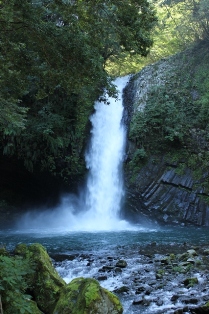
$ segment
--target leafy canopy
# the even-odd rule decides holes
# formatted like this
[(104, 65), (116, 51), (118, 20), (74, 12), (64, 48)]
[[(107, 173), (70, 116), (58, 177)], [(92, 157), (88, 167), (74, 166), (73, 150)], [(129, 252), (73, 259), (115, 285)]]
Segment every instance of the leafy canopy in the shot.
[(154, 11), (148, 0), (125, 0), (121, 1), (111, 0), (104, 1), (98, 0), (83, 1), (53, 0), (17, 0), (5, 1), (1, 0), (0, 5), (0, 81), (1, 85), (0, 96), (0, 146), (3, 153), (8, 156), (12, 155), (23, 160), (26, 167), (31, 171), (35, 165), (39, 169), (47, 169), (55, 174), (59, 172), (62, 176), (82, 171), (82, 163), (80, 159), (84, 143), (86, 127), (89, 115), (92, 110), (93, 103), (106, 87), (110, 94), (116, 93), (105, 67), (108, 58), (119, 58), (125, 53), (147, 55), (152, 43), (150, 32), (156, 20)]
[(152, 2), (156, 9), (158, 21), (152, 31), (152, 34), (154, 43), (147, 58), (141, 58), (141, 56), (137, 55), (130, 56), (129, 54), (124, 54), (123, 57), (118, 60), (111, 60), (114, 62), (108, 62), (108, 69), (110, 73), (114, 73), (117, 75), (124, 75), (128, 73), (136, 73), (148, 64), (153, 63), (165, 57), (169, 56), (186, 49), (192, 44), (201, 40), (205, 41), (209, 40), (209, 0), (153, 0)]

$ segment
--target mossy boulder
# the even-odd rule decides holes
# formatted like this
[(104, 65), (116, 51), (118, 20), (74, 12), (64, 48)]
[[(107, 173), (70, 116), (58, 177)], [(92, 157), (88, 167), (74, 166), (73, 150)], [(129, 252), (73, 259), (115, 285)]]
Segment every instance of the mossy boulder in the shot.
[(51, 314), (55, 307), (56, 303), (60, 296), (60, 288), (64, 287), (66, 284), (63, 279), (59, 276), (57, 272), (53, 266), (50, 258), (46, 250), (42, 245), (38, 244), (34, 244), (27, 246), (24, 244), (19, 244), (15, 250), (15, 254), (23, 256), (25, 258), (29, 258), (31, 265), (33, 265), (34, 273), (29, 276), (28, 280), (29, 284), (31, 291), (30, 291), (39, 308), (46, 314)]
[(123, 309), (118, 297), (113, 294), (107, 290), (101, 287), (98, 282), (94, 279), (88, 278), (76, 278), (63, 288), (61, 294), (60, 298), (54, 310), (53, 314), (119, 314), (123, 313)]
[(0, 256), (8, 256), (9, 254), (4, 246), (0, 246)]
[(189, 287), (193, 287), (194, 285), (198, 284), (198, 279), (195, 277), (191, 278), (186, 278), (183, 282), (185, 286), (189, 288)]

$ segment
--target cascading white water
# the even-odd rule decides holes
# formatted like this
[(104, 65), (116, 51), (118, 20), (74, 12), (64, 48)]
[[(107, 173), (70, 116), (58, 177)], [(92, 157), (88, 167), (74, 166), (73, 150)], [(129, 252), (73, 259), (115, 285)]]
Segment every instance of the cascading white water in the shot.
[(24, 227), (50, 229), (54, 228), (63, 231), (103, 231), (133, 229), (126, 221), (120, 219), (119, 215), (124, 194), (122, 170), (122, 164), (124, 156), (126, 134), (124, 125), (122, 123), (123, 110), (122, 99), (122, 91), (128, 81), (128, 77), (125, 77), (116, 79), (115, 84), (118, 90), (118, 98), (108, 98), (106, 102), (95, 102), (95, 112), (90, 119), (92, 123), (91, 138), (90, 144), (86, 156), (86, 163), (89, 173), (85, 190), (79, 196), (69, 195), (63, 197), (60, 206), (52, 210), (28, 212), (20, 221), (18, 225), (22, 228)]
[(93, 225), (92, 228), (98, 227), (106, 229), (118, 227), (117, 226), (119, 218), (118, 215), (120, 211), (122, 198), (124, 194), (122, 172), (121, 174), (122, 164), (124, 158), (125, 142), (126, 135), (125, 128), (121, 121), (123, 114), (122, 91), (127, 82), (127, 77), (119, 78), (114, 82), (118, 90), (118, 99), (112, 98), (108, 98), (108, 102), (96, 102), (95, 107), (95, 112), (90, 119), (92, 123), (92, 134), (90, 146), (86, 155), (86, 164), (89, 171), (89, 176), (87, 181), (86, 196), (85, 200), (87, 212), (85, 216), (90, 224), (89, 217)]

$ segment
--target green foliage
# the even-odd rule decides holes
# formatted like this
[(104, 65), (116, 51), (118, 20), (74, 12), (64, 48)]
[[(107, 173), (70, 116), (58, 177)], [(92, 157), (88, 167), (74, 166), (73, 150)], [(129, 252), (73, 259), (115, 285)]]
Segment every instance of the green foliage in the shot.
[(31, 296), (27, 294), (27, 290), (29, 287), (27, 281), (26, 276), (34, 272), (28, 259), (24, 259), (20, 257), (18, 258), (16, 257), (0, 256), (0, 292), (2, 299), (3, 308), (5, 314), (17, 313), (24, 314), (32, 313), (30, 302)]
[[(136, 144), (136, 156), (141, 149), (145, 150), (147, 155), (167, 155), (168, 161), (171, 160), (177, 164), (176, 173), (183, 174), (186, 167), (191, 169), (196, 180), (201, 180), (201, 186), (205, 186), (208, 191), (209, 182), (207, 172), (209, 164), (208, 144), (209, 106), (209, 97), (208, 93), (209, 81), (209, 53), (207, 43), (200, 43), (184, 53), (181, 53), (169, 59), (170, 61), (162, 74), (159, 66), (161, 63), (156, 64), (156, 70), (159, 76), (159, 85), (147, 80), (147, 96), (146, 105), (139, 103), (135, 104), (135, 113), (130, 125), (129, 138)], [(134, 172), (142, 166), (143, 162), (140, 158), (136, 159), (135, 155), (129, 165)]]
[(124, 75), (128, 73), (136, 73), (147, 65), (155, 62), (165, 57), (172, 55), (185, 49), (192, 44), (200, 40), (209, 41), (209, 4), (208, 0), (153, 0), (152, 2), (156, 10), (158, 21), (152, 31), (152, 35), (154, 44), (146, 58), (142, 58), (138, 55), (134, 56), (124, 55), (122, 59), (108, 63), (108, 70), (116, 75)]
[(81, 1), (28, 1), (12, 0), (0, 2), (0, 81), (1, 85), (0, 96), (0, 148), (3, 154), (23, 160), (26, 167), (30, 171), (44, 169), (64, 178), (82, 173), (84, 169), (82, 153), (86, 137), (86, 129), (89, 115), (93, 108), (93, 103), (106, 88), (110, 95), (116, 95), (116, 91), (104, 66), (109, 58), (119, 58), (126, 53), (147, 55), (152, 43), (150, 32), (156, 20), (154, 10), (147, 0), (131, 0), (119, 1), (113, 0), (105, 2), (101, 0)]
[[(186, 110), (184, 110), (185, 106), (187, 103), (189, 96), (187, 98), (179, 91), (176, 95), (173, 89), (169, 90), (167, 86), (161, 86), (157, 87), (153, 87), (148, 93), (148, 100), (144, 110), (138, 111), (133, 120), (130, 130), (130, 137), (137, 145), (141, 145), (146, 148), (149, 148), (150, 145), (156, 144), (155, 149), (160, 151), (164, 147), (167, 145), (176, 145), (183, 142), (183, 139), (186, 135), (188, 131), (188, 127), (185, 123)], [(153, 143), (152, 138), (154, 141)]]

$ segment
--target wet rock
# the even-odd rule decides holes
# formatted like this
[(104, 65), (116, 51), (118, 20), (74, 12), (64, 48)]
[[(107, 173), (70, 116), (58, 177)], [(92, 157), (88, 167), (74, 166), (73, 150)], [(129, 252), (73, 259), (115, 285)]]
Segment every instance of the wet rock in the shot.
[(187, 259), (187, 261), (179, 263), (179, 266), (182, 267), (186, 267), (190, 265), (190, 263)]
[(67, 254), (63, 254), (65, 253), (61, 254), (58, 253), (50, 255), (52, 258), (58, 262), (59, 260), (59, 262), (64, 261), (66, 260), (71, 261), (78, 257), (78, 254), (69, 255)]
[(157, 299), (156, 303), (158, 306), (162, 306), (163, 305), (163, 301), (161, 299)]
[(209, 295), (205, 295), (203, 298), (203, 299), (206, 303), (209, 299)]
[(189, 258), (188, 260), (187, 258), (187, 262), (192, 263), (190, 264), (195, 264), (196, 260), (193, 258)]
[(164, 274), (165, 274), (165, 270), (163, 269), (159, 269), (156, 274), (156, 279), (162, 279)]
[(135, 305), (142, 304), (144, 300), (144, 299), (140, 297), (138, 298), (133, 300), (132, 304)]
[(114, 268), (115, 267), (110, 265), (106, 265), (104, 266), (100, 269), (97, 271), (102, 272), (107, 272), (105, 271), (109, 272), (113, 270)]
[(142, 305), (143, 304), (145, 306), (149, 306), (151, 302), (151, 300), (146, 298), (144, 298), (143, 301)]
[(143, 284), (145, 285), (140, 285), (135, 292), (135, 294), (139, 294), (144, 293), (148, 295), (149, 293), (150, 295), (151, 287), (149, 285)]
[(180, 308), (182, 309), (178, 309), (173, 312), (173, 314), (183, 314), (184, 313), (184, 309)]
[(196, 298), (185, 298), (180, 300), (182, 301), (182, 302), (186, 304), (197, 304), (198, 303), (198, 299)]
[(193, 249), (189, 249), (191, 250), (187, 250), (187, 253), (191, 256), (198, 256), (197, 252)]
[(204, 255), (209, 255), (209, 249), (205, 249), (203, 252)]
[(192, 287), (197, 284), (198, 284), (198, 279), (195, 277), (191, 278), (186, 278), (183, 282), (184, 284), (187, 288)]
[(107, 280), (107, 276), (105, 275), (103, 276), (98, 276), (97, 279), (99, 281)]
[(122, 271), (120, 267), (115, 267), (114, 272), (114, 273), (119, 274), (117, 273), (122, 273)]
[(127, 267), (127, 262), (124, 260), (120, 260), (116, 263), (116, 267), (125, 268)]
[(127, 286), (124, 286), (120, 287), (114, 290), (113, 292), (120, 294), (121, 293), (125, 293), (129, 292), (129, 287)]
[(188, 257), (189, 259), (189, 254), (188, 253), (184, 253), (182, 254), (181, 254), (177, 256), (179, 261), (187, 261)]
[(170, 262), (170, 258), (169, 257), (165, 257), (160, 260), (161, 264), (168, 265)]
[(171, 301), (175, 302), (176, 301), (178, 300), (179, 296), (178, 295), (174, 295), (171, 297)]

